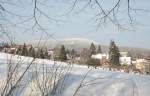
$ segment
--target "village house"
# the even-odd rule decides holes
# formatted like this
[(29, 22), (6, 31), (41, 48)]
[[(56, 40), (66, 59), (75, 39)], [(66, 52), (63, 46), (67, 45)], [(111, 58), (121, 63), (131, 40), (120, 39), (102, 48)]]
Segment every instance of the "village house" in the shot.
[(136, 69), (140, 70), (140, 72), (145, 73), (150, 73), (150, 61), (145, 59), (138, 59), (135, 61), (135, 65)]
[(18, 49), (17, 48), (15, 44), (13, 45), (9, 45), (4, 47), (2, 51), (3, 52), (12, 53), (16, 53), (14, 52)]
[(99, 65), (103, 66), (104, 67), (108, 67), (110, 65), (108, 59), (109, 59), (109, 55), (104, 53), (99, 53), (95, 55), (90, 56), (92, 57), (90, 58), (99, 59)]
[(132, 64), (132, 59), (128, 54), (128, 52), (120, 52), (120, 58), (119, 56), (120, 64), (123, 65), (127, 65), (128, 66)]
[(131, 57), (127, 57), (123, 56), (124, 57), (119, 57), (120, 63), (122, 65), (131, 65), (132, 63)]

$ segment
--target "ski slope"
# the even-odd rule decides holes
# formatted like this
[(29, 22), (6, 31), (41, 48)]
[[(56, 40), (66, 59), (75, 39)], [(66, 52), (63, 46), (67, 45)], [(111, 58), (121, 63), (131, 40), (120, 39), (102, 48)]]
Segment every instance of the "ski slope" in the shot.
[[(34, 75), (35, 69), (34, 65), (36, 65), (36, 70), (38, 71), (39, 75), (38, 74), (39, 85), (43, 83), (43, 78), (47, 76), (42, 74), (44, 68), (45, 69), (50, 70), (49, 75), (50, 77), (55, 72), (57, 76), (59, 74), (61, 78), (57, 78), (55, 79), (57, 87), (55, 91), (54, 90), (55, 87), (53, 85), (53, 89), (48, 91), (48, 96), (150, 96), (150, 76), (142, 75), (129, 74), (121, 72), (116, 72), (112, 71), (104, 70), (100, 68), (96, 69), (86, 67), (88, 66), (83, 66), (75, 64), (71, 65), (64, 62), (54, 61), (42, 59), (36, 59), (31, 66), (24, 77), (21, 83), (24, 84), (22, 88), (23, 90), (18, 89), (14, 92), (15, 96), (42, 96), (40, 90), (36, 87), (36, 83)], [(12, 62), (10, 63), (14, 64), (20, 61), (21, 61), (17, 71), (18, 72), (15, 78), (17, 78), (18, 74), (22, 74), (22, 71), (32, 62), (33, 58), (29, 57), (20, 56), (7, 54), (5, 53), (0, 53), (0, 92), (2, 92), (2, 90), (4, 83), (6, 83), (7, 72), (8, 68), (7, 68), (9, 63)], [(50, 78), (45, 80), (49, 82)], [(57, 71), (54, 69), (57, 68)]]

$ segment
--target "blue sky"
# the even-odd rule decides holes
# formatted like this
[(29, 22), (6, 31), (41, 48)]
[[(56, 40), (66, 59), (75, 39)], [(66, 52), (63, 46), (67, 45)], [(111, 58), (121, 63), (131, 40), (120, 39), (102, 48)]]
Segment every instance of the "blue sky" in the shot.
[[(118, 28), (109, 22), (105, 25), (102, 25), (97, 31), (97, 24), (93, 18), (95, 14), (96, 10), (95, 10), (88, 8), (78, 14), (76, 13), (77, 9), (82, 3), (77, 6), (74, 11), (67, 15), (64, 15), (67, 11), (70, 6), (71, 8), (71, 2), (68, 3), (64, 2), (62, 3), (63, 0), (59, 0), (53, 1), (50, 0), (51, 6), (48, 8), (44, 8), (44, 7), (41, 9), (48, 13), (52, 17), (62, 20), (57, 23), (52, 21), (53, 22), (48, 22), (48, 20), (43, 17), (40, 18), (40, 22), (43, 27), (44, 25), (44, 27), (49, 34), (54, 33), (53, 37), (57, 39), (60, 38), (85, 38), (93, 40), (100, 43), (101, 44), (105, 45), (109, 45), (110, 40), (115, 40), (119, 46), (126, 46), (144, 48), (150, 49), (150, 37), (149, 39), (150, 33), (150, 12), (143, 12), (136, 14), (131, 15), (136, 19), (136, 21), (134, 25), (134, 27), (132, 31), (122, 30), (118, 30)], [(31, 32), (23, 32), (23, 28), (18, 28), (10, 27), (9, 30), (11, 30), (14, 35), (16, 39), (16, 41), (20, 41), (33, 40), (39, 39), (41, 33)], [(135, 7), (150, 10), (150, 0), (135, 0)], [(30, 5), (26, 4), (25, 5), (24, 4), (25, 8), (24, 7), (19, 9), (15, 8), (9, 8), (14, 10), (18, 13), (24, 14), (28, 13), (30, 16), (32, 12)], [(112, 5), (109, 1), (105, 1), (106, 5), (103, 7), (108, 7)], [(122, 12), (119, 16), (120, 20), (126, 18)], [(14, 18), (15, 21), (15, 17), (7, 17), (10, 18)], [(18, 18), (17, 20), (16, 18), (16, 22), (19, 22)]]

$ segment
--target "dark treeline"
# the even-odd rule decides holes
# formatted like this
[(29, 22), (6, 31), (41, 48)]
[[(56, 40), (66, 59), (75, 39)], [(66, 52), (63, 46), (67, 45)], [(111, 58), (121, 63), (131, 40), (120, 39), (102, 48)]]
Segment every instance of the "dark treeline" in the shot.
[(2, 51), (6, 53), (14, 54), (23, 56), (27, 56), (36, 58), (49, 59), (52, 57), (49, 55), (48, 56), (48, 52), (47, 48), (34, 48), (31, 44), (30, 46), (25, 43), (23, 45), (19, 45), (13, 44), (15, 45), (10, 45), (7, 43), (2, 43), (4, 44), (0, 44), (0, 51)]

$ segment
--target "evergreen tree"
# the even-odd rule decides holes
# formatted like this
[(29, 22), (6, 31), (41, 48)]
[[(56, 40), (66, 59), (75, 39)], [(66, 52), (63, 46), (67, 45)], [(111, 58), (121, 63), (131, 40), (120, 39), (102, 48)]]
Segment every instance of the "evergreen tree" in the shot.
[(47, 48), (46, 47), (44, 55), (46, 59), (50, 59)]
[(74, 58), (76, 54), (76, 52), (73, 48), (70, 53), (71, 58)]
[(70, 55), (72, 63), (76, 62), (75, 61), (76, 53), (75, 49), (72, 49), (70, 53)]
[(98, 45), (98, 48), (96, 53), (102, 53), (101, 47), (102, 46)]
[(40, 57), (40, 58), (45, 59), (43, 50), (41, 48), (40, 50), (40, 55), (39, 53)]
[(96, 53), (96, 48), (94, 44), (95, 43), (91, 43), (90, 49), (91, 53), (91, 55), (95, 55)]
[(68, 49), (66, 49), (66, 54), (70, 54), (70, 50)]
[(22, 50), (22, 54), (20, 55), (27, 56), (28, 54), (28, 50), (25, 43), (24, 44)]
[(20, 45), (17, 49), (16, 54), (20, 55), (22, 53), (22, 49)]
[(67, 57), (65, 47), (66, 46), (62, 45), (60, 50), (59, 59), (59, 60), (64, 61), (68, 60), (67, 59)]
[(35, 57), (35, 51), (33, 47), (31, 46), (29, 49), (28, 55), (32, 57)]
[(109, 51), (109, 61), (112, 66), (120, 66), (119, 58), (120, 56), (119, 50), (114, 41), (111, 41)]

